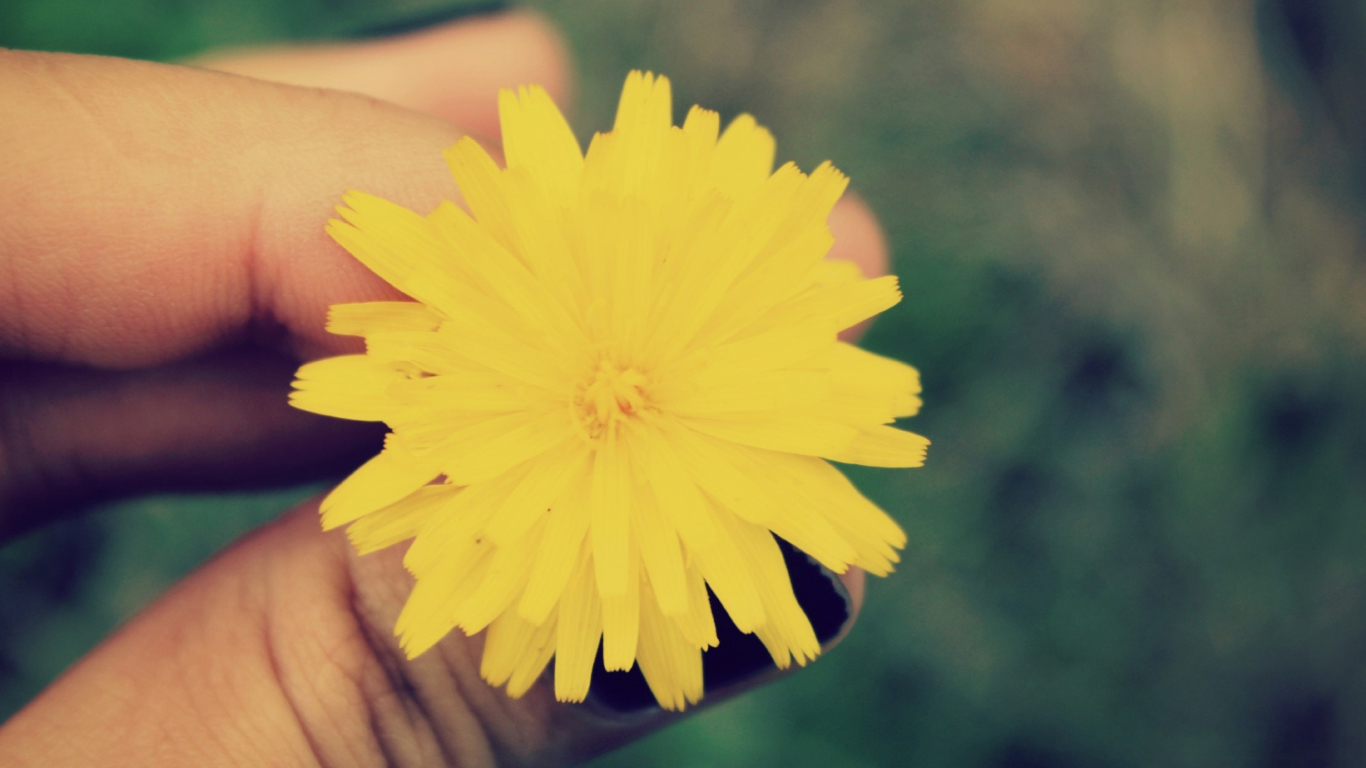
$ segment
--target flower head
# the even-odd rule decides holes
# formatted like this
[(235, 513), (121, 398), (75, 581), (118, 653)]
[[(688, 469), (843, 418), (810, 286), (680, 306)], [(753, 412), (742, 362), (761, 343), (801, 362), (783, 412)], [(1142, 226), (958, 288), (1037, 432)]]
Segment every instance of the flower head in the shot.
[(795, 597), (775, 534), (837, 573), (854, 564), (878, 575), (889, 573), (906, 538), (897, 525), (857, 491), (827, 460), (888, 467), (920, 466), (928, 440), (889, 425), (919, 408), (917, 371), (836, 340), (838, 332), (890, 307), (901, 298), (895, 278), (862, 279), (854, 266), (824, 260), (833, 240), (825, 220), (847, 180), (827, 162), (807, 176), (790, 163), (773, 171), (774, 139), (745, 114), (720, 132), (718, 114), (694, 106), (680, 128), (672, 124), (669, 80), (634, 71), (627, 79), (612, 132), (596, 134), (585, 155), (549, 96), (537, 86), (500, 94), (505, 168), (468, 137), (445, 152), (469, 212), (447, 201), (426, 217), (362, 192), (349, 192), (327, 232), (366, 266), (416, 301), (339, 304), (330, 310), (330, 332), (365, 337), (367, 352), (306, 363), (299, 371), (291, 401), (301, 409), (344, 418), (385, 422), (392, 429), (384, 450), (343, 482), (321, 505), (324, 528), (344, 526), (361, 553), (414, 539), (403, 561), (417, 581), (395, 628), (405, 653), (415, 658), (456, 627), (470, 634), (487, 630), (481, 674), (520, 697), (555, 657), (554, 689), (561, 701), (584, 699), (599, 646), (608, 671), (639, 667), (661, 705), (678, 710), (703, 695), (701, 651), (717, 643), (709, 590), (741, 631), (758, 635), (780, 668), (814, 659), (821, 648)]

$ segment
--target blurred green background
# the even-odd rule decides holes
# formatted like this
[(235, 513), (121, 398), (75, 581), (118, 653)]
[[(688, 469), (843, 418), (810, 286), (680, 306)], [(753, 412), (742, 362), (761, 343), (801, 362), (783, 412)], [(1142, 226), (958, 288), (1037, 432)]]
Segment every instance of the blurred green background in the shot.
[[(1345, 0), (698, 0), (534, 2), (567, 30), (583, 78), (574, 122), (583, 134), (607, 125), (624, 72), (639, 66), (670, 74), (679, 102), (754, 113), (778, 135), (781, 155), (807, 167), (832, 158), (883, 218), (907, 298), (868, 334), (867, 346), (921, 367), (928, 405), (910, 425), (935, 441), (924, 470), (856, 472), (855, 479), (910, 532), (902, 568), (871, 586), (863, 619), (844, 645), (812, 668), (598, 761), (598, 766), (977, 766), (1003, 768), (1106, 766), (1366, 766), (1366, 199), (1366, 5)], [(219, 547), (315, 488), (264, 494), (139, 500), (35, 533), (0, 552), (0, 718), (11, 713), (112, 628)], [(340, 0), (0, 0), (0, 45), (170, 59), (215, 47), (332, 34), (385, 20), (390, 9)]]

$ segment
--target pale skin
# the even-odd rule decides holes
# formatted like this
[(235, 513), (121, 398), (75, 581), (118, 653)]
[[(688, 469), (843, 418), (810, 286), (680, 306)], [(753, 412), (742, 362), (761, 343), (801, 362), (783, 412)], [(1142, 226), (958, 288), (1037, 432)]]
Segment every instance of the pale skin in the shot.
[[(564, 106), (572, 96), (573, 73), (562, 38), (540, 17), (517, 13), (456, 22), (400, 38), (337, 46), (223, 54), (186, 67), (77, 56), (0, 51), (0, 211), (0, 472), (0, 542), (103, 498), (165, 489), (242, 487), (335, 474), (376, 447), (374, 430), (291, 410), (284, 404), (290, 372), (300, 361), (353, 350), (348, 340), (324, 333), (325, 308), (334, 303), (396, 298), (397, 294), (324, 235), (322, 225), (346, 188), (359, 188), (424, 212), (459, 195), (439, 153), (463, 134), (497, 136), (496, 90), (540, 82)], [(546, 680), (515, 701), (477, 676), (481, 640), (455, 633), (417, 661), (405, 661), (390, 631), (412, 583), (401, 565), (402, 547), (357, 558), (340, 531), (320, 532), (315, 499), (237, 543), (165, 595), (71, 669), (0, 729), (0, 761), (9, 766), (472, 766), (570, 764), (625, 743), (680, 717), (655, 711), (623, 718), (590, 706), (557, 704)], [(864, 203), (849, 195), (831, 213), (835, 257), (856, 261), (868, 276), (886, 272), (886, 248), (877, 222)], [(853, 570), (844, 578), (858, 608), (864, 582)], [(714, 703), (738, 691), (708, 691), (703, 703)]]

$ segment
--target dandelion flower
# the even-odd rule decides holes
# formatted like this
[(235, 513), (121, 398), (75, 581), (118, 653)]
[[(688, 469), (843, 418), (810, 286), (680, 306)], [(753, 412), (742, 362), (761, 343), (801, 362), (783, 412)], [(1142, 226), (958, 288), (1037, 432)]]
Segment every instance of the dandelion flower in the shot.
[(481, 672), (488, 682), (520, 697), (554, 658), (554, 695), (565, 702), (585, 699), (599, 647), (606, 670), (640, 669), (661, 706), (679, 710), (703, 696), (702, 651), (717, 644), (709, 590), (741, 631), (758, 635), (780, 669), (816, 658), (820, 643), (796, 599), (775, 535), (838, 574), (853, 564), (879, 576), (889, 573), (906, 536), (827, 461), (889, 467), (922, 465), (928, 440), (889, 425), (920, 407), (916, 369), (838, 341), (837, 334), (900, 301), (896, 278), (863, 279), (852, 265), (824, 260), (834, 239), (825, 222), (847, 179), (827, 162), (807, 176), (790, 163), (773, 171), (774, 140), (745, 114), (721, 132), (717, 113), (694, 106), (681, 127), (672, 124), (669, 80), (634, 71), (626, 80), (612, 131), (595, 135), (585, 155), (551, 98), (538, 86), (500, 93), (504, 168), (468, 137), (444, 153), (468, 209), (446, 201), (427, 217), (363, 192), (349, 191), (326, 231), (353, 256), (415, 301), (344, 304), (331, 307), (328, 330), (365, 339), (366, 351), (302, 365), (290, 401), (301, 409), (342, 418), (384, 422), (391, 430), (383, 451), (352, 474), (321, 503), (323, 528), (344, 527), (362, 554), (413, 538), (404, 560), (416, 583), (395, 627), (402, 649), (413, 659), (453, 630), (487, 632)]

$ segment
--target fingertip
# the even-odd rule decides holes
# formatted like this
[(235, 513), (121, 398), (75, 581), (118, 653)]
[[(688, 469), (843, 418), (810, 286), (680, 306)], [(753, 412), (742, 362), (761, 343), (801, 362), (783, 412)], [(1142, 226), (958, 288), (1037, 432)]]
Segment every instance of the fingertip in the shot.
[(878, 219), (866, 202), (856, 192), (848, 191), (837, 203), (829, 215), (828, 224), (835, 238), (828, 258), (853, 262), (859, 267), (865, 277), (871, 278), (887, 274), (889, 269), (889, 255), (886, 239)]
[(501, 89), (534, 84), (542, 86), (562, 110), (567, 110), (574, 96), (574, 66), (568, 43), (559, 29), (541, 12), (523, 9), (494, 16), (466, 21), (432, 33), (419, 42), (433, 53), (433, 67), (427, 72), (440, 71), (440, 76), (426, 78), (420, 100), (404, 105), (450, 121), (479, 136), (495, 137), (499, 135), (498, 94)]
[(524, 9), (509, 14), (507, 22), (516, 33), (522, 36), (527, 54), (524, 64), (528, 74), (510, 85), (515, 85), (535, 82), (544, 87), (561, 109), (566, 109), (573, 103), (576, 69), (568, 42), (559, 28), (540, 11)]
[[(854, 192), (848, 191), (835, 205), (828, 218), (828, 224), (835, 239), (827, 258), (852, 262), (857, 266), (865, 278), (874, 278), (888, 274), (890, 266), (887, 242), (881, 226), (876, 216), (864, 200)], [(856, 342), (872, 323), (871, 318), (840, 332), (840, 340), (848, 342)]]
[(839, 578), (849, 596), (849, 616), (842, 631), (836, 640), (842, 639), (847, 630), (857, 619), (864, 601), (866, 586), (866, 575), (864, 571), (856, 566), (850, 566), (845, 573), (839, 574)]
[(336, 44), (295, 46), (210, 53), (193, 62), (203, 67), (278, 83), (359, 93), (440, 118), (477, 135), (498, 135), (497, 94), (499, 89), (534, 83), (543, 86), (563, 109), (573, 95), (574, 67), (567, 42), (555, 25), (539, 12), (521, 10), (458, 20), (392, 37)]

